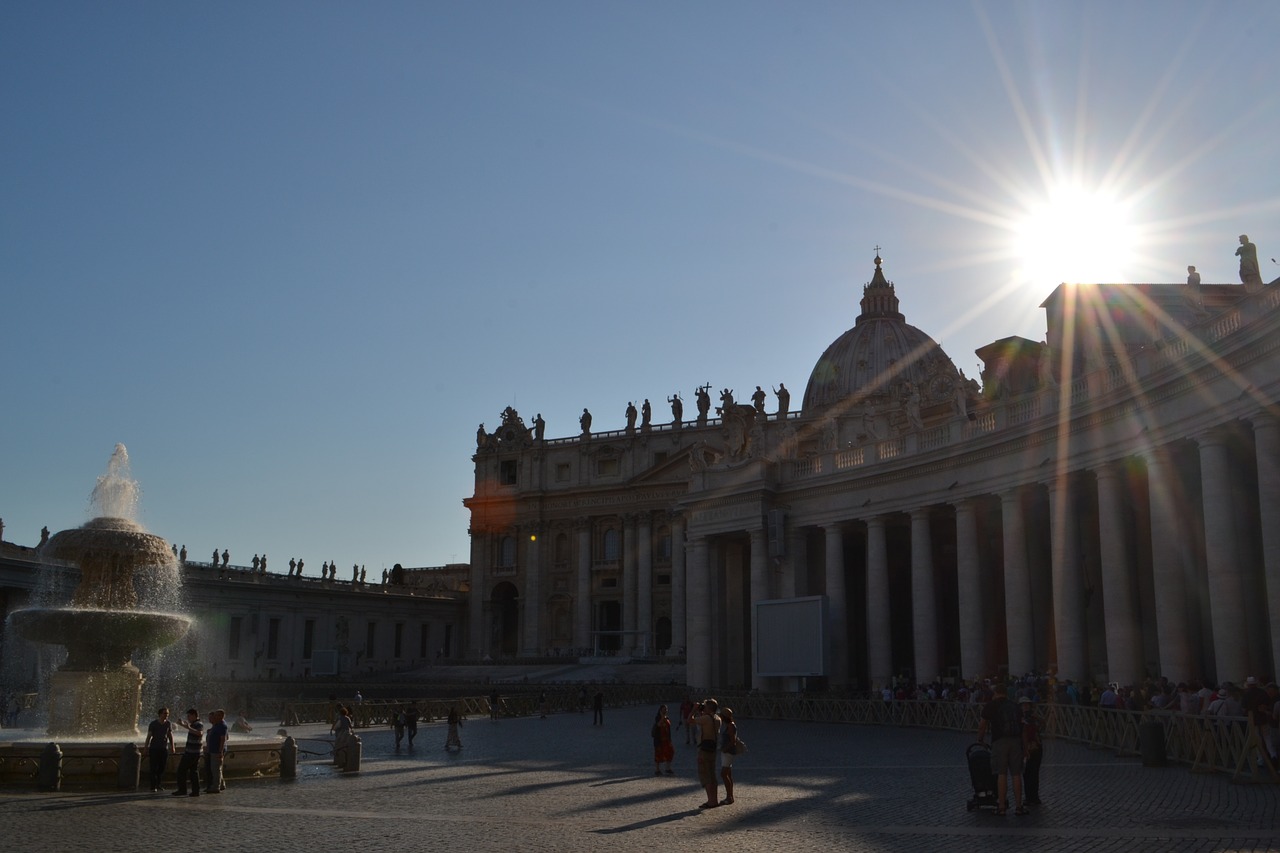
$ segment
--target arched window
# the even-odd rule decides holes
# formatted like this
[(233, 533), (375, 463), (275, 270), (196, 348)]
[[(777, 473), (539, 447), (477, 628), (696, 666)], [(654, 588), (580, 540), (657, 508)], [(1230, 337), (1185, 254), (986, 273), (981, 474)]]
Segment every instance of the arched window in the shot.
[(500, 567), (514, 567), (516, 564), (516, 542), (514, 536), (503, 536), (499, 544), (499, 559), (497, 565)]
[(615, 528), (609, 528), (603, 532), (602, 553), (602, 557), (604, 561), (616, 561), (620, 559), (621, 553), (621, 544), (619, 531)]

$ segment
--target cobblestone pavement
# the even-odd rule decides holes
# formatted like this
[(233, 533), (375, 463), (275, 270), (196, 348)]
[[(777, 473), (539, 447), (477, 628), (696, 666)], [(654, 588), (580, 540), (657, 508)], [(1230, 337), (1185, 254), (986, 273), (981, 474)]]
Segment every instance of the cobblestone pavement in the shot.
[[(54, 850), (133, 851), (146, 849), (279, 851), (444, 849), (534, 851), (689, 849), (709, 842), (724, 850), (975, 851), (1280, 851), (1280, 786), (1232, 783), (1222, 776), (1193, 774), (1183, 767), (1144, 768), (1136, 760), (1050, 741), (1042, 771), (1042, 805), (1025, 818), (965, 808), (971, 792), (963, 751), (974, 738), (958, 732), (740, 720), (741, 735), (751, 749), (736, 765), (736, 803), (703, 812), (694, 767), (694, 749), (677, 730), (676, 776), (654, 777), (649, 738), (653, 708), (606, 710), (604, 727), (592, 727), (590, 714), (466, 721), (461, 752), (445, 752), (443, 724), (423, 725), (414, 748), (395, 751), (390, 730), (363, 730), (363, 769), (345, 776), (315, 757), (303, 763), (297, 781), (232, 782), (224, 794), (190, 799), (143, 793), (0, 794), (0, 822), (5, 852)], [(293, 730), (305, 750), (326, 750), (327, 727), (309, 726)]]

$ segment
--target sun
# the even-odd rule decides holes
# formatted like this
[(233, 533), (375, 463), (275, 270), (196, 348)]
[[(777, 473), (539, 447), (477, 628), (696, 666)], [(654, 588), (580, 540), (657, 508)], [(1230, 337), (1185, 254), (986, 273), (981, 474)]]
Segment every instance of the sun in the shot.
[(1125, 280), (1135, 264), (1141, 235), (1132, 218), (1132, 205), (1108, 191), (1088, 188), (1075, 184), (1063, 184), (1050, 189), (1043, 198), (1029, 200), (1024, 203), (1025, 213), (1016, 219), (1013, 250), (1020, 264), (1017, 277), (1039, 288), (1065, 282), (1113, 282)]

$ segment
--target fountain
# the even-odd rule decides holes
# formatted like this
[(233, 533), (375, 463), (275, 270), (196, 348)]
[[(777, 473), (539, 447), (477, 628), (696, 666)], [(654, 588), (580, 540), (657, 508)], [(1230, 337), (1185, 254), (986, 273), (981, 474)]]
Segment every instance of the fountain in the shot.
[[(41, 556), (77, 564), (82, 575), (68, 606), (38, 607), (16, 611), (8, 617), (10, 626), (29, 641), (66, 646), (67, 660), (52, 674), (49, 687), (48, 734), (65, 737), (137, 737), (144, 677), (131, 660), (135, 651), (149, 652), (171, 645), (185, 635), (193, 620), (180, 614), (145, 608), (157, 598), (157, 587), (177, 588), (177, 569), (171, 547), (163, 538), (147, 533), (133, 518), (138, 496), (138, 484), (129, 477), (127, 450), (117, 443), (106, 473), (100, 477), (89, 500), (101, 513), (81, 527), (56, 533), (43, 547)], [(140, 607), (139, 587), (144, 591)]]

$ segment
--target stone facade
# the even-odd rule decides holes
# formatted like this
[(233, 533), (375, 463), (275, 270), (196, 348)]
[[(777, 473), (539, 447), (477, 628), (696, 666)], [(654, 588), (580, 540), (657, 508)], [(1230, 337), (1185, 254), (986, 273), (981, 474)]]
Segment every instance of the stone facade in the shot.
[[(466, 642), (467, 567), (463, 565), (399, 570), (384, 583), (298, 577), (234, 566), (223, 568), (199, 561), (182, 564), (181, 610), (196, 618), (191, 630), (166, 656), (166, 662), (200, 679), (239, 680), (287, 680), (346, 677), (417, 669), (441, 659), (454, 662), (463, 655)], [(42, 563), (38, 550), (0, 542), (0, 600), (5, 614), (32, 605), (40, 572), (75, 573), (73, 566)], [(4, 654), (12, 690), (37, 685), (40, 673), (60, 651), (45, 651), (14, 636), (5, 636)], [(75, 583), (72, 577), (62, 587)]]
[(980, 349), (983, 384), (964, 376), (928, 335), (908, 325), (878, 257), (854, 326), (819, 357), (799, 411), (765, 412), (725, 395), (711, 417), (546, 439), (508, 407), (497, 430), (478, 434), (471, 512), (470, 656), (501, 658), (565, 653), (686, 654), (689, 685), (773, 689), (797, 685), (753, 672), (751, 605), (769, 599), (825, 595), (829, 639), (826, 680), (833, 687), (872, 687), (900, 677), (920, 679), (1051, 670), (1066, 678), (1135, 682), (1148, 675), (1221, 680), (1273, 674), (1280, 655), (1280, 465), (1280, 287), (1276, 281), (1254, 294), (1237, 285), (1062, 285), (1047, 298), (1045, 341), (1005, 338)]

